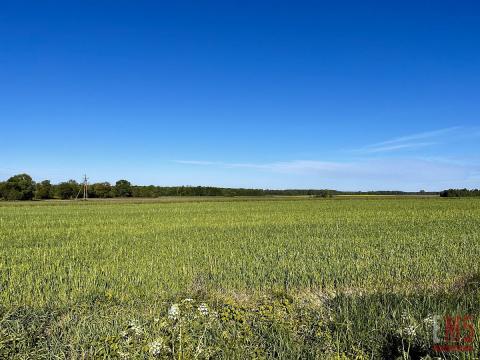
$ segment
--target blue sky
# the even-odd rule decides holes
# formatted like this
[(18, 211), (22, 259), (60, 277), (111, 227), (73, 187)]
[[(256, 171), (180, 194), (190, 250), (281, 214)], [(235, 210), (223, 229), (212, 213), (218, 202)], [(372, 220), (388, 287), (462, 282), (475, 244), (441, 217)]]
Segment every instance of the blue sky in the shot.
[(178, 185), (207, 185), (272, 188), (332, 188), (346, 190), (398, 189), (403, 190), (438, 190), (451, 187), (480, 187), (480, 4), (476, 1), (341, 1), (337, 2), (307, 1), (21, 1), (4, 1), (0, 6), (0, 180), (19, 172), (28, 172), (37, 180), (48, 178), (55, 182), (71, 178), (80, 179), (85, 171), (92, 181), (115, 181), (122, 177), (138, 184)]

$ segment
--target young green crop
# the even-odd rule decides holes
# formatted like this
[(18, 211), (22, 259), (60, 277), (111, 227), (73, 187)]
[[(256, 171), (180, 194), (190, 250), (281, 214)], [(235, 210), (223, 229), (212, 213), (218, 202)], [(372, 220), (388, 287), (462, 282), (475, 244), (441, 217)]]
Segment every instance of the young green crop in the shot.
[[(11, 315), (22, 309), (22, 315), (15, 315), (20, 322), (30, 317), (33, 324), (55, 328), (63, 316), (71, 327), (64, 337), (53, 335), (54, 342), (36, 341), (46, 354), (63, 354), (67, 357), (93, 356), (97, 350), (113, 345), (100, 339), (119, 333), (129, 317), (147, 320), (181, 298), (195, 296), (222, 310), (231, 300), (234, 308), (243, 308), (250, 330), (238, 329), (239, 335), (248, 330), (260, 356), (273, 357), (276, 353), (267, 346), (269, 335), (282, 337), (285, 357), (303, 354), (302, 346), (319, 346), (319, 353), (347, 356), (375, 356), (382, 353), (392, 328), (400, 325), (399, 314), (409, 310), (413, 319), (452, 311), (479, 314), (478, 275), (480, 271), (480, 202), (475, 199), (397, 198), (366, 198), (362, 199), (312, 199), (249, 201), (155, 202), (44, 202), (24, 204), (0, 204), (0, 301), (6, 324), (0, 334), (4, 349), (11, 351), (10, 335)], [(309, 313), (304, 318), (272, 311), (272, 323), (259, 316), (258, 304), (266, 296), (271, 306), (290, 298), (293, 304), (289, 311)], [(231, 326), (215, 322), (209, 335), (201, 341), (220, 344), (221, 333), (235, 329), (234, 321)], [(226, 342), (223, 349), (211, 349), (210, 357), (245, 357), (249, 350), (229, 351)], [(308, 334), (300, 333), (302, 320), (308, 329), (324, 334), (313, 345), (307, 342)], [(128, 349), (134, 358), (154, 356), (143, 339), (136, 352)], [(14, 350), (18, 354), (28, 354), (35, 346), (32, 342)], [(175, 352), (164, 353), (166, 357), (195, 356), (191, 349), (182, 354)], [(114, 357), (119, 353), (110, 350), (101, 356)], [(326, 325), (318, 327), (319, 315)], [(31, 331), (27, 331), (20, 337), (29, 338)], [(275, 335), (269, 332), (274, 328), (281, 333)], [(328, 309), (330, 321), (323, 319)], [(68, 322), (71, 317), (76, 317), (79, 322)]]

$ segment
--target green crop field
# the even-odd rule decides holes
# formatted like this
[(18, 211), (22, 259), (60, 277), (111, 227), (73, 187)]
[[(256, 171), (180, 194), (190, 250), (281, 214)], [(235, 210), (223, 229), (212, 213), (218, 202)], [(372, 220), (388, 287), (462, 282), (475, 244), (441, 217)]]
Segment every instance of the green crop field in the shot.
[[(480, 339), (480, 201), (472, 199), (410, 198), (374, 198), (286, 199), (199, 201), (113, 201), (0, 203), (0, 358), (36, 359), (157, 358), (194, 359), (306, 358), (373, 359), (446, 357), (468, 359), (478, 358)], [(473, 351), (446, 353), (433, 351), (432, 319), (447, 316), (470, 316), (477, 335), (470, 343)], [(440, 322), (440, 339), (444, 331)]]

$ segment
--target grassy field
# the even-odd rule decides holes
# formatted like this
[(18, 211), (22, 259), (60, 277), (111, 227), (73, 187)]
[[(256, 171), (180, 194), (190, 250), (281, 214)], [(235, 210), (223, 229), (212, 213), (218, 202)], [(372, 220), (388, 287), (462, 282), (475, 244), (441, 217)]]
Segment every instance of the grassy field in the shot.
[[(128, 201), (0, 203), (0, 358), (43, 358), (47, 359), (100, 358), (227, 358), (359, 358), (370, 359), (446, 357), (468, 359), (478, 358), (480, 329), (480, 201), (472, 199), (410, 198), (372, 198), (331, 199), (252, 199)], [(448, 315), (472, 315), (477, 334), (471, 352), (435, 353), (432, 349), (432, 317)]]

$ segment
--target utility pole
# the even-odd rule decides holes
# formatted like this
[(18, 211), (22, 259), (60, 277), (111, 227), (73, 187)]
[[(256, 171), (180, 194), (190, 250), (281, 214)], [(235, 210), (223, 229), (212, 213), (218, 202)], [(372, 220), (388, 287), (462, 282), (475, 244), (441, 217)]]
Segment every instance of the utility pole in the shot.
[(83, 190), (83, 200), (87, 200), (88, 196), (88, 182), (87, 182), (88, 180), (86, 176), (86, 174), (84, 175)]
[(77, 194), (76, 198), (74, 199), (77, 200), (78, 198), (83, 189), (83, 200), (87, 200), (88, 198), (88, 179), (85, 173), (83, 180), (83, 182), (82, 186)]

